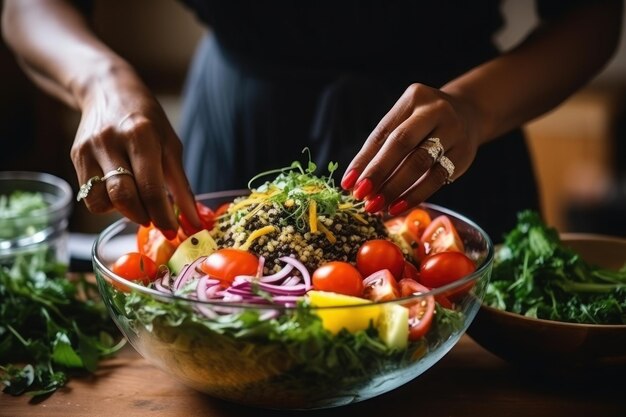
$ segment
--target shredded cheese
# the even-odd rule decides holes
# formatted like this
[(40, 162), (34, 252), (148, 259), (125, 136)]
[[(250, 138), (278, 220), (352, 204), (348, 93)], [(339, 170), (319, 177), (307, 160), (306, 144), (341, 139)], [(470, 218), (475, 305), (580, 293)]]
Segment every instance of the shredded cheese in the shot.
[(369, 224), (367, 220), (360, 215), (360, 214), (352, 212), (349, 212), (350, 215), (362, 224), (367, 225)]
[(353, 207), (353, 204), (351, 203), (341, 203), (343, 204), (339, 204), (338, 207), (339, 210), (345, 210)]
[(249, 248), (255, 240), (264, 235), (274, 232), (277, 229), (273, 226), (269, 225), (253, 231), (248, 237), (244, 243), (238, 249), (244, 250), (248, 250)]
[(316, 201), (312, 199), (311, 199), (309, 203), (309, 224), (311, 233), (315, 233), (319, 230), (318, 229), (317, 206)]
[(248, 220), (256, 214), (264, 205), (264, 203), (259, 203), (258, 205), (242, 218), (246, 221)]
[(328, 241), (332, 244), (334, 244), (337, 240), (333, 233), (320, 222), (318, 224), (319, 229), (324, 233)]
[(233, 205), (229, 210), (229, 211), (234, 212), (241, 209), (242, 208), (251, 205), (260, 203), (264, 201), (266, 199), (256, 198), (247, 198)]

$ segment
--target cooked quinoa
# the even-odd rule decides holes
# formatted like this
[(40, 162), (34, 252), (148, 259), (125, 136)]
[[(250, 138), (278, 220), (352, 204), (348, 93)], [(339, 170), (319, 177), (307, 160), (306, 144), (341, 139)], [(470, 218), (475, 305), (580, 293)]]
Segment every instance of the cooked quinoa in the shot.
[[(381, 216), (372, 215), (362, 210), (339, 210), (331, 217), (322, 215), (318, 216), (318, 224), (322, 224), (330, 233), (330, 235), (320, 230), (311, 232), (306, 223), (300, 222), (292, 215), (294, 210), (272, 201), (268, 201), (259, 205), (252, 205), (220, 218), (213, 234), (220, 247), (241, 247), (253, 232), (272, 225), (274, 230), (255, 239), (248, 249), (254, 253), (265, 258), (265, 274), (279, 271), (283, 265), (278, 259), (283, 256), (296, 256), (311, 272), (324, 263), (336, 260), (354, 263), (358, 249), (363, 242), (373, 239), (389, 238)], [(233, 204), (242, 200), (238, 199)]]

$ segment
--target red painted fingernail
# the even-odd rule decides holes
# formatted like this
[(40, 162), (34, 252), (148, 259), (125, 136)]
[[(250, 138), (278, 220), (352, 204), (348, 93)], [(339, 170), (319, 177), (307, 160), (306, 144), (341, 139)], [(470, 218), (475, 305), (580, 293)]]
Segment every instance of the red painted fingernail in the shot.
[(344, 190), (348, 190), (352, 188), (358, 178), (359, 174), (355, 169), (353, 169), (346, 173), (346, 174), (342, 180), (341, 185)]
[(177, 235), (177, 231), (173, 230), (164, 230), (166, 231), (162, 231), (163, 235), (169, 240), (171, 240), (175, 239)]
[(379, 211), (384, 207), (385, 201), (384, 197), (380, 194), (377, 194), (373, 199), (366, 201), (366, 202), (364, 207), (367, 212), (371, 213), (375, 213)]
[(390, 215), (395, 216), (403, 212), (408, 209), (408, 202), (405, 200), (398, 200), (393, 203), (390, 206), (388, 211)]
[(353, 191), (354, 197), (360, 200), (364, 199), (368, 195), (372, 192), (373, 188), (373, 184), (369, 178), (365, 178), (357, 183)]

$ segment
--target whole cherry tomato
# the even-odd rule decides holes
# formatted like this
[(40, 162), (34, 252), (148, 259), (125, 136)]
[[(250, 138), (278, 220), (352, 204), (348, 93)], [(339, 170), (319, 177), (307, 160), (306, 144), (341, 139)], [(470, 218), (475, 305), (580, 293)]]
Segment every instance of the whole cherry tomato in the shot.
[[(132, 252), (121, 256), (121, 257), (116, 260), (111, 269), (115, 274), (130, 281), (139, 281), (146, 285), (156, 278), (158, 270), (156, 263), (145, 255), (136, 252)], [(126, 291), (129, 289), (124, 285), (113, 281), (112, 284), (122, 291)]]
[[(421, 263), (419, 282), (428, 287), (433, 288), (444, 286), (467, 276), (475, 271), (476, 267), (473, 261), (463, 253), (459, 252), (441, 252), (429, 256)], [(444, 296), (454, 301), (460, 296), (468, 292), (473, 287), (474, 283), (473, 281), (458, 288), (445, 293)]]
[(237, 275), (242, 275), (255, 276), (258, 268), (259, 260), (255, 255), (247, 251), (233, 248), (225, 248), (216, 251), (209, 255), (201, 264), (201, 269), (212, 278), (215, 278), (227, 284), (231, 283)]
[(349, 263), (340, 261), (333, 261), (324, 264), (315, 270), (312, 276), (312, 284), (314, 289), (322, 291), (333, 292), (346, 295), (359, 297), (363, 295), (363, 280), (362, 276), (356, 268)]
[(377, 239), (364, 242), (357, 252), (356, 262), (357, 268), (363, 276), (368, 276), (378, 271), (385, 269), (389, 270), (398, 281), (401, 277), (404, 266), (405, 259), (400, 249), (395, 243), (382, 239)]

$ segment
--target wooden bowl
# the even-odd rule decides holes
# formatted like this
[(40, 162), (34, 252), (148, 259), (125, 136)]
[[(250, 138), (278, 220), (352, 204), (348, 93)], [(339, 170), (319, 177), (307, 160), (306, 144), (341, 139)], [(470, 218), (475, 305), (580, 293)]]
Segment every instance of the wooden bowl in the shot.
[[(468, 330), (468, 334), (481, 346), (507, 361), (526, 366), (556, 368), (571, 367), (576, 368), (609, 365), (626, 365), (626, 325), (608, 325), (578, 324), (531, 318), (482, 305), (475, 320)], [(626, 239), (592, 234), (561, 234), (562, 241), (582, 256), (587, 262), (607, 268), (618, 269), (626, 263)]]

